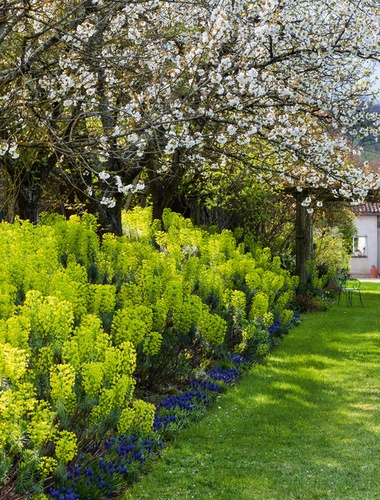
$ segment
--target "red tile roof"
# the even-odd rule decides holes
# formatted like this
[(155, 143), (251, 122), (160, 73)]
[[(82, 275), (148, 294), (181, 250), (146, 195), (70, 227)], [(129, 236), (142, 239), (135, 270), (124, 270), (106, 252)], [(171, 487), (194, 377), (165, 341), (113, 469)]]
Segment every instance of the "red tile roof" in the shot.
[(365, 203), (357, 205), (353, 205), (352, 208), (356, 216), (357, 215), (380, 215), (380, 204), (367, 202), (369, 203)]

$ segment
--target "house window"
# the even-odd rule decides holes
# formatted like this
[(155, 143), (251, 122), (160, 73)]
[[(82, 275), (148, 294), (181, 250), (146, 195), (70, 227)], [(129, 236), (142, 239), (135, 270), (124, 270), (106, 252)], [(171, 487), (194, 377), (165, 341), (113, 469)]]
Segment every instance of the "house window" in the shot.
[(353, 238), (353, 256), (360, 257), (366, 257), (367, 255), (367, 237), (365, 236), (357, 236)]

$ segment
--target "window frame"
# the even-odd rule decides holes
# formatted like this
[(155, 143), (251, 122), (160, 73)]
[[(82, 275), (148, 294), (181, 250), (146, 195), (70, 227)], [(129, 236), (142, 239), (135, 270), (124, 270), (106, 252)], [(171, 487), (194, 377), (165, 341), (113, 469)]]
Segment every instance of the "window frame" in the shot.
[[(358, 235), (353, 237), (352, 244), (352, 257), (363, 258), (367, 258), (368, 256), (368, 247), (367, 243), (368, 239), (366, 235)], [(364, 241), (364, 246), (363, 244)]]

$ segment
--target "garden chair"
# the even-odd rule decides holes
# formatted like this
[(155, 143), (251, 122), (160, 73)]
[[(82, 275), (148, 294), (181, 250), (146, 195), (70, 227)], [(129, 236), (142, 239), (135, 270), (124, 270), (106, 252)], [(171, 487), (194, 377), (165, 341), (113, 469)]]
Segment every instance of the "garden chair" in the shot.
[(352, 299), (354, 292), (357, 292), (358, 294), (361, 305), (364, 307), (363, 301), (362, 300), (362, 296), (360, 286), (361, 288), (361, 283), (359, 279), (355, 278), (351, 278), (346, 276), (341, 276), (337, 278), (337, 283), (339, 288), (338, 303), (339, 305), (340, 301), (341, 293), (345, 293), (346, 299), (346, 306), (352, 306)]

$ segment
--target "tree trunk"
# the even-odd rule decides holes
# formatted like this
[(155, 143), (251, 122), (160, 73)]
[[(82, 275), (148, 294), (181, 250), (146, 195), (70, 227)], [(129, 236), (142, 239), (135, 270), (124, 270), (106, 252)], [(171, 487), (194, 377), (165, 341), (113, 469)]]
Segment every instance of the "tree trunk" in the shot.
[(17, 197), (18, 213), (21, 219), (28, 220), (34, 224), (38, 222), (39, 205), (47, 179), (52, 169), (56, 162), (56, 156), (51, 156), (42, 162), (38, 161), (34, 162), (30, 167), (26, 169), (22, 167), (21, 168), (15, 163), (7, 165), (8, 172), (13, 182), (16, 183), (17, 193)]
[(153, 219), (163, 220), (162, 219), (163, 212), (165, 208), (169, 208), (174, 199), (183, 178), (184, 170), (180, 163), (180, 150), (177, 150), (173, 155), (171, 169), (164, 177), (157, 174), (154, 168), (150, 168), (148, 171), (149, 177), (149, 191), (152, 198), (153, 210)]
[(302, 202), (305, 197), (305, 193), (297, 193), (296, 196), (296, 274), (300, 279), (298, 290), (301, 293), (305, 292), (310, 276), (307, 264), (312, 257), (312, 216), (307, 211), (306, 207), (302, 206)]
[(82, 202), (88, 212), (96, 216), (99, 224), (98, 234), (101, 236), (106, 233), (112, 233), (118, 236), (122, 236), (122, 219), (123, 199), (123, 195), (116, 195), (113, 197), (115, 201), (115, 207), (109, 207), (99, 202), (100, 199), (83, 196), (83, 193), (78, 192), (78, 197)]
[(38, 220), (38, 214), (39, 204), (42, 193), (42, 189), (40, 184), (34, 182), (33, 179), (28, 179), (28, 181), (23, 180), (20, 186), (17, 198), (19, 215), (22, 220), (29, 220), (32, 224), (37, 224)]
[(122, 220), (123, 196), (115, 196), (116, 203), (114, 207), (109, 207), (99, 204), (98, 214), (99, 216), (99, 223), (101, 227), (101, 231), (103, 234), (107, 232), (113, 233), (117, 236), (122, 236)]
[(157, 219), (162, 221), (163, 212), (165, 208), (168, 208), (171, 198), (169, 193), (168, 195), (168, 189), (166, 189), (165, 183), (155, 180), (154, 183), (150, 187), (150, 193), (152, 197), (152, 202), (153, 208), (152, 212), (153, 220)]

